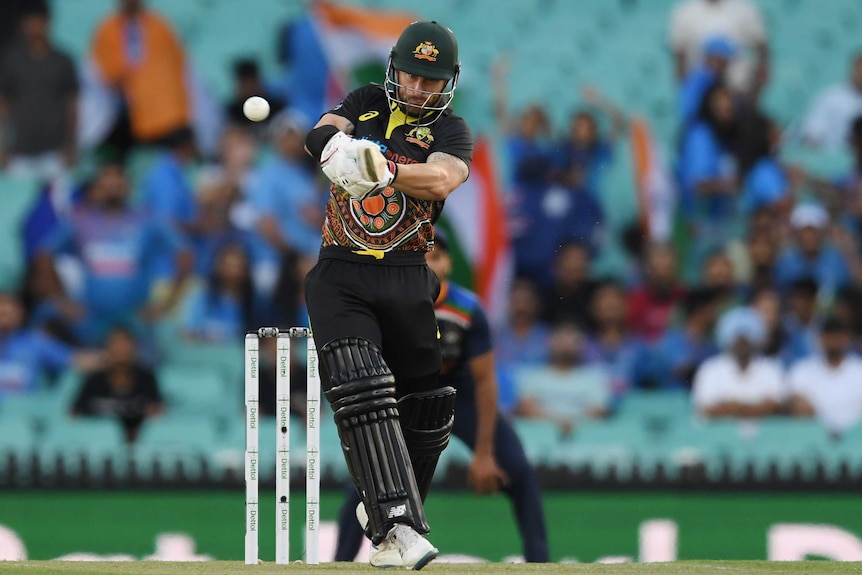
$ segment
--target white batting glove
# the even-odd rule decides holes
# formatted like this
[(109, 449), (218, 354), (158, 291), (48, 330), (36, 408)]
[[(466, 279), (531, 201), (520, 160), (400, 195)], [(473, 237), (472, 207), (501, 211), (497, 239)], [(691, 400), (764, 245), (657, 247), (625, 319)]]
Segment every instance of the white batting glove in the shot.
[(381, 193), (396, 178), (397, 166), (394, 162), (387, 161), (375, 143), (367, 140), (358, 140), (340, 131), (330, 139), (323, 151), (321, 163), (322, 170), (332, 182), (343, 189), (354, 199), (361, 199)]
[(340, 131), (331, 137), (322, 151), (320, 164), (322, 170), (331, 182), (342, 187), (346, 184), (362, 177), (355, 159), (355, 154), (350, 152), (355, 140), (350, 136)]

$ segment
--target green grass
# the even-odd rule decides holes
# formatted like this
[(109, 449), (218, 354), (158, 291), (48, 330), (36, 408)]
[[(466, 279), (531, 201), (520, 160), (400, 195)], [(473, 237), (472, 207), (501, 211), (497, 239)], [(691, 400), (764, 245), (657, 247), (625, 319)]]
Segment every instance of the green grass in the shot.
[[(703, 561), (683, 561), (675, 563), (610, 565), (590, 564), (562, 564), (524, 565), (487, 563), (481, 564), (432, 564), (421, 572), (431, 575), (438, 574), (478, 575), (502, 573), (509, 574), (556, 574), (560, 573), (614, 575), (714, 575), (724, 573), (738, 575), (751, 574), (775, 575), (814, 574), (821, 575), (862, 573), (862, 564), (829, 562)], [(370, 566), (353, 563), (334, 563), (312, 566), (295, 563), (289, 566), (279, 566), (269, 563), (251, 567), (238, 562), (176, 563), (146, 562), (95, 562), (91, 563), (44, 561), (0, 563), (0, 574), (66, 575), (71, 574), (114, 575), (263, 575), (278, 574), (301, 575), (362, 572), (366, 573), (379, 572)]]

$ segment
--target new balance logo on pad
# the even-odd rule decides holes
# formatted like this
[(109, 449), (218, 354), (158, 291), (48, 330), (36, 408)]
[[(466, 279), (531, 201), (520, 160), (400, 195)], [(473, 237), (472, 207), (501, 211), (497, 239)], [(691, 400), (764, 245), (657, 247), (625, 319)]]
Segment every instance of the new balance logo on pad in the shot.
[(406, 504), (403, 504), (390, 508), (388, 515), (389, 519), (406, 515)]

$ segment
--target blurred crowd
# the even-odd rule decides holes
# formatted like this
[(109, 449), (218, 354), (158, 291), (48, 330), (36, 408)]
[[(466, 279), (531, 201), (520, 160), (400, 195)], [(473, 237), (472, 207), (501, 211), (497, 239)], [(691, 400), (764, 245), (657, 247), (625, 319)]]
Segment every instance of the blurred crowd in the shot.
[[(862, 230), (859, 223), (862, 212), (862, 52), (850, 56), (847, 80), (825, 88), (786, 130), (760, 104), (770, 78), (769, 41), (757, 4), (744, 0), (683, 0), (671, 12), (667, 30), (676, 76), (676, 136), (670, 147), (668, 170), (676, 206), (672, 233), (660, 238), (642, 219), (617, 232), (609, 227), (602, 200), (610, 191), (606, 176), (620, 144), (631, 124), (626, 112), (593, 87), (582, 88), (583, 109), (573, 111), (567, 126), (551, 125), (545, 102), (534, 102), (510, 117), (505, 100), (506, 61), (495, 66), (496, 111), (506, 136), (501, 144), (511, 205), (511, 219), (517, 275), (510, 297), (507, 323), (498, 330), (496, 345), (502, 373), (512, 375), (502, 394), (510, 414), (554, 419), (566, 431), (580, 419), (609, 417), (631, 389), (691, 390), (694, 409), (703, 417), (813, 416), (837, 434), (862, 420), (862, 365), (856, 357), (862, 332)], [(790, 141), (811, 151), (848, 149), (856, 161), (851, 172), (827, 182), (781, 160), (781, 144)], [(597, 272), (596, 265), (614, 232), (624, 249), (625, 265), (614, 275)]]
[[(761, 107), (760, 97), (770, 80), (769, 38), (756, 4), (746, 0), (681, 0), (669, 16), (669, 40), (676, 73), (678, 131), (668, 154), (677, 211), (672, 235), (659, 238), (640, 219), (619, 230), (607, 223), (607, 172), (631, 126), (624, 106), (613, 103), (595, 87), (583, 87), (583, 105), (564, 127), (551, 124), (544, 100), (510, 112), (505, 94), (506, 60), (494, 68), (495, 113), (502, 135), (496, 143), (509, 210), (515, 265), (505, 322), (495, 330), (502, 411), (516, 416), (552, 419), (566, 432), (582, 418), (608, 418), (631, 390), (692, 390), (693, 407), (704, 417), (817, 416), (836, 433), (862, 420), (862, 365), (857, 358), (862, 320), (862, 54), (851, 55), (847, 80), (825, 88), (788, 132)], [(290, 91), (271, 88), (253, 59), (234, 62), (234, 96), (208, 112), (216, 137), (200, 130), (201, 98), (190, 86), (183, 43), (166, 20), (140, 0), (121, 0), (94, 32), (86, 63), (74, 61), (51, 41), (51, 7), (42, 0), (3, 2), (0, 35), (0, 167), (7, 176), (38, 179), (43, 187), (22, 231), (28, 270), (18, 290), (0, 294), (0, 412), (4, 395), (32, 393), (72, 367), (88, 374), (71, 413), (114, 413), (123, 417), (131, 440), (142, 419), (164, 409), (156, 376), (165, 348), (178, 338), (203, 345), (240, 344), (246, 330), (262, 325), (306, 325), (302, 280), (316, 260), (327, 187), (302, 147), (313, 121), (290, 108)], [(852, 172), (827, 182), (781, 160), (780, 147), (790, 137), (813, 150), (848, 148), (857, 160)], [(79, 117), (79, 98), (96, 84), (115, 103), (112, 114)], [(274, 111), (268, 121), (253, 125), (241, 115), (242, 102), (250, 95), (267, 96)], [(612, 238), (624, 247), (625, 265), (615, 274), (598, 274), (595, 265)], [(92, 147), (79, 150), (77, 133), (94, 134)]]

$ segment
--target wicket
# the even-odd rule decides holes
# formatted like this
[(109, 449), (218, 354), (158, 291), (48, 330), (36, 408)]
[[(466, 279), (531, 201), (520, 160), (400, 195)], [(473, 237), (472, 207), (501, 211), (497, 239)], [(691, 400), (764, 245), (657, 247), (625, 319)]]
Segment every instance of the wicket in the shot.
[(307, 564), (319, 564), (319, 507), (320, 485), (319, 466), (320, 430), (319, 425), (320, 385), (316, 348), (310, 328), (295, 327), (284, 330), (274, 327), (263, 327), (254, 332), (249, 332), (245, 339), (245, 374), (246, 436), (245, 459), (246, 508), (245, 564), (259, 563), (259, 525), (258, 514), (259, 486), (258, 467), (259, 445), (258, 407), (259, 403), (259, 343), (262, 338), (277, 337), (276, 386), (276, 416), (277, 420), (276, 451), (276, 564), (289, 564), (290, 439), (289, 434), (290, 400), (290, 364), (291, 340), (305, 338), (307, 351), (306, 464), (306, 506), (305, 559)]

